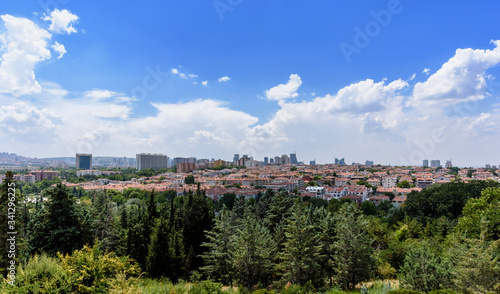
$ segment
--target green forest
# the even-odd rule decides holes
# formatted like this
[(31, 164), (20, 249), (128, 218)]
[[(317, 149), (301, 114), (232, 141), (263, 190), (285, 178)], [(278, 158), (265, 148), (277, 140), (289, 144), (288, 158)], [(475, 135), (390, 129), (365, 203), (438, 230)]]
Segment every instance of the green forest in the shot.
[[(0, 208), (3, 220), (0, 224), (1, 247), (6, 248), (0, 255), (3, 271), (2, 293), (323, 293), (500, 293), (500, 184), (492, 181), (455, 182), (434, 186), (409, 194), (406, 203), (399, 209), (387, 200), (377, 205), (367, 201), (359, 205), (347, 200), (327, 200), (305, 197), (281, 190), (276, 192), (271, 190), (249, 199), (226, 193), (216, 204), (200, 188), (177, 195), (176, 191), (156, 192), (136, 190), (87, 192), (68, 188), (59, 183), (42, 191), (47, 200), (26, 201), (22, 183), (14, 183), (12, 173), (8, 173), (0, 187)], [(15, 221), (16, 239), (15, 259), (9, 254), (9, 229), (7, 220)], [(14, 273), (8, 269), (13, 259), (16, 266)], [(8, 213), (15, 205), (15, 216)]]

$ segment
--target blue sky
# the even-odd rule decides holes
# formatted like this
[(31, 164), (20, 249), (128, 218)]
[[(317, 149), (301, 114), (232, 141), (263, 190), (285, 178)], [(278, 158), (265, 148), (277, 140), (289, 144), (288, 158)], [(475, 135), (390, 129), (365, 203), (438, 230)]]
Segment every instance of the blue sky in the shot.
[[(296, 151), (300, 161), (316, 160), (321, 163), (332, 162), (335, 157), (345, 157), (347, 162), (371, 160), (386, 164), (420, 164), (422, 159), (451, 159), (458, 165), (500, 164), (498, 153), (499, 83), (495, 78), (499, 75), (500, 50), (492, 40), (500, 40), (499, 3), (485, 0), (478, 4), (456, 1), (435, 2), (410, 0), (358, 1), (274, 1), (221, 0), (211, 1), (144, 1), (125, 4), (121, 1), (53, 1), (3, 1), (0, 10), (0, 55), (0, 149), (28, 156), (72, 156), (77, 152), (90, 152), (96, 155), (131, 156), (141, 152), (156, 152), (176, 156), (231, 159), (233, 153), (253, 155), (257, 159)], [(350, 48), (354, 54), (345, 53), (342, 48)], [(431, 134), (438, 129), (443, 135)]]

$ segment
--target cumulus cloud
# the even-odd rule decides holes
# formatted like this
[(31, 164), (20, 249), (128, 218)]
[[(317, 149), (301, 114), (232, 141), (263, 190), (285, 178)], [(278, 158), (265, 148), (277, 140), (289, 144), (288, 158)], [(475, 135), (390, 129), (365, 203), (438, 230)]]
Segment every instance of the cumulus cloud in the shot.
[(231, 78), (227, 76), (224, 76), (220, 78), (219, 77), (218, 82), (228, 82)]
[(208, 84), (208, 81), (202, 81), (202, 85), (205, 86), (209, 85)]
[(55, 8), (50, 14), (43, 17), (43, 20), (51, 22), (49, 27), (49, 31), (60, 34), (68, 34), (75, 33), (78, 31), (72, 26), (78, 21), (78, 16), (72, 13), (65, 9), (61, 10)]
[(427, 75), (431, 74), (430, 73), (430, 69), (428, 68), (423, 68), (425, 69), (421, 72)]
[(51, 46), (52, 49), (60, 55), (56, 58), (58, 59), (62, 58), (65, 53), (67, 52), (64, 46), (65, 45), (60, 44), (57, 42), (55, 42), (54, 45)]
[(446, 62), (437, 72), (433, 74), (424, 82), (420, 82), (415, 85), (412, 99), (410, 104), (417, 107), (421, 106), (425, 108), (438, 105), (444, 106), (472, 100), (479, 100), (484, 98), (487, 87), (487, 80), (486, 71), (500, 63), (500, 41), (491, 41), (495, 46), (494, 50), (470, 49), (457, 49), (455, 55)]
[(280, 84), (270, 89), (265, 91), (267, 99), (272, 100), (281, 100), (298, 97), (297, 90), (301, 86), (302, 82), (300, 77), (296, 74), (291, 74), (289, 80), (286, 84)]
[(3, 21), (5, 26), (5, 32), (3, 32), (2, 45), (5, 50), (1, 57), (0, 72), (0, 93), (8, 93), (17, 96), (41, 92), (41, 88), (35, 77), (34, 68), (37, 63), (50, 58), (51, 54), (48, 48), (48, 42), (51, 38), (51, 34), (45, 30), (40, 28), (30, 20), (9, 15), (0, 16)]
[[(174, 75), (179, 75), (180, 78), (185, 79), (192, 78), (196, 78), (199, 76), (195, 74), (186, 74), (181, 72), (177, 69), (176, 68), (172, 68), (170, 72)], [(179, 68), (182, 68), (180, 65)]]

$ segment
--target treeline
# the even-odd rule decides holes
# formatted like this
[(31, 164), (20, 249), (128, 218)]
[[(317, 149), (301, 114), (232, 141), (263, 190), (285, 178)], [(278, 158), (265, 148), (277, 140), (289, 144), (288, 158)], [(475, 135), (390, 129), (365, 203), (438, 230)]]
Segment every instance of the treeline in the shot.
[[(236, 285), (242, 290), (271, 289), (280, 290), (291, 285), (324, 292), (331, 288), (354, 289), (360, 282), (378, 279), (399, 279), (402, 288), (426, 292), (447, 288), (462, 293), (500, 291), (500, 190), (498, 182), (484, 182), (452, 183), (434, 187), (410, 194), (406, 203), (400, 210), (387, 201), (376, 206), (369, 202), (358, 205), (347, 200), (325, 200), (314, 198), (303, 198), (285, 191), (267, 191), (254, 200), (227, 193), (216, 206), (203, 190), (189, 191), (178, 197), (174, 190), (164, 193), (125, 191), (117, 202), (117, 192), (104, 191), (94, 194), (88, 203), (76, 204), (74, 192), (59, 184), (55, 188), (47, 190), (49, 201), (42, 203), (22, 204), (22, 195), (18, 192), (18, 220), (20, 228), (17, 259), (19, 263), (41, 270), (35, 265), (43, 259), (46, 264), (60, 252), (58, 267), (77, 268), (92, 258), (84, 254), (108, 256), (115, 266), (106, 273), (116, 278), (122, 270), (124, 280), (129, 279), (141, 271), (143, 277), (168, 279), (173, 282), (209, 279), (225, 285)], [(90, 293), (114, 285), (110, 282), (94, 283), (90, 273), (88, 279), (82, 282)], [(1, 187), (0, 207), (4, 213), (7, 177)], [(27, 269), (19, 279), (19, 283), (27, 283)], [(76, 254), (80, 256), (71, 267), (69, 261)], [(4, 229), (0, 226), (3, 243), (6, 235)], [(2, 255), (2, 264), (8, 260)]]

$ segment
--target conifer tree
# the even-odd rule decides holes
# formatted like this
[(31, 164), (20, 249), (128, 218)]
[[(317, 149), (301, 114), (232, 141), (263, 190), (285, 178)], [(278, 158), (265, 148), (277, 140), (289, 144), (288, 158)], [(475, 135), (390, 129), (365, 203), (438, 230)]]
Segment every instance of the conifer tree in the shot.
[(273, 250), (274, 243), (269, 231), (258, 222), (248, 216), (242, 224), (241, 228), (237, 232), (234, 239), (234, 248), (232, 258), (232, 264), (234, 268), (235, 278), (240, 286), (251, 289), (259, 283), (263, 285), (267, 285), (273, 268), (271, 254)]
[(286, 238), (284, 243), (284, 247), (283, 251), (279, 253), (280, 263), (277, 267), (283, 274), (283, 278), (284, 282), (289, 282), (302, 285), (309, 281), (314, 279), (314, 275), (318, 267), (317, 261), (319, 253), (319, 249), (317, 237), (314, 232), (314, 228), (307, 217), (307, 212), (299, 198), (297, 202), (293, 207), (291, 215), (284, 229)]
[(335, 279), (344, 289), (354, 289), (356, 284), (369, 279), (374, 266), (373, 251), (371, 244), (373, 241), (367, 230), (368, 223), (355, 204), (349, 204), (345, 203), (335, 215), (335, 220), (337, 224), (337, 238), (333, 247), (335, 254), (333, 257), (333, 267), (335, 274)]
[(231, 224), (232, 213), (224, 205), (219, 215), (215, 220), (214, 226), (212, 230), (206, 232), (208, 242), (201, 244), (209, 250), (202, 255), (204, 260), (205, 266), (201, 268), (209, 277), (226, 284), (230, 284), (232, 287), (233, 277), (233, 270), (231, 262), (232, 243), (232, 237), (234, 233), (234, 229)]

